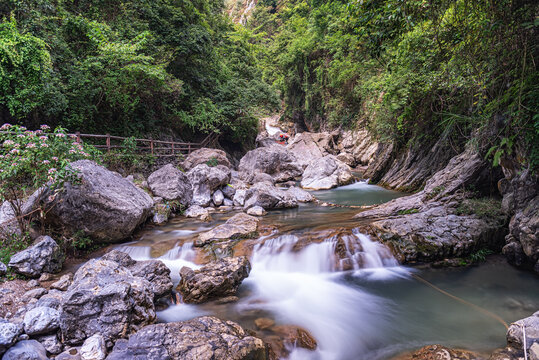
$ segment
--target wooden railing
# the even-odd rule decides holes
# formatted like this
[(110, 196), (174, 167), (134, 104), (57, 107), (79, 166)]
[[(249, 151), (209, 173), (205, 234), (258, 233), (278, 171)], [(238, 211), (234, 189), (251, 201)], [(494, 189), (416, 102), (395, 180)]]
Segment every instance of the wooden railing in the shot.
[[(213, 145), (220, 134), (213, 133), (209, 134), (203, 141), (198, 143), (188, 142), (182, 142), (168, 141), (149, 139), (127, 138), (108, 134), (103, 135), (93, 134), (85, 134), (77, 132), (72, 134), (66, 134), (75, 138), (76, 142), (80, 143), (84, 141), (83, 139), (92, 139), (97, 141), (88, 141), (95, 147), (109, 152), (113, 150), (126, 148), (125, 141), (133, 139), (136, 145), (135, 150), (142, 153), (147, 152), (154, 156), (161, 157), (169, 157), (189, 154), (193, 151), (201, 148)], [(9, 131), (0, 131), (0, 133), (9, 133)]]

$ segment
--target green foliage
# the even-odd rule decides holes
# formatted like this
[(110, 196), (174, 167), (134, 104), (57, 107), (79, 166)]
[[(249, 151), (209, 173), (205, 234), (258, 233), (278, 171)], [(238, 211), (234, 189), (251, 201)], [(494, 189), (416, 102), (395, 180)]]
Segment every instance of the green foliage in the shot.
[(505, 215), (501, 208), (501, 201), (497, 199), (491, 198), (481, 198), (477, 199), (466, 199), (457, 207), (455, 211), (456, 215), (476, 215), (480, 218), (487, 219), (505, 219)]
[(207, 162), (206, 160), (206, 165), (208, 165), (210, 167), (214, 167), (218, 165), (218, 161), (215, 157), (211, 157)]
[(277, 7), (261, 1), (249, 25), (259, 42), (269, 48), (262, 58), (265, 79), (278, 88), (285, 105), (285, 116), (301, 127), (311, 130), (329, 127), (367, 125), (381, 140), (391, 140), (402, 147), (414, 142), (431, 143), (441, 138), (457, 151), (473, 136), (476, 129), (486, 129), (493, 121), (498, 133), (479, 132), (480, 144), (492, 149), (487, 156), (496, 164), (513, 150), (516, 140), (524, 140), (528, 163), (533, 167), (539, 166), (539, 138), (537, 50), (536, 34), (538, 5), (532, 1), (475, 1), (375, 0), (354, 2), (305, 0), (282, 0)]
[(177, 2), (162, 0), (148, 0), (119, 2), (96, 0), (83, 0), (72, 2), (9, 0), (0, 6), (0, 119), (20, 122), (33, 129), (41, 122), (60, 125), (75, 131), (133, 136), (172, 130), (186, 140), (199, 140), (205, 133), (216, 132), (233, 141), (253, 142), (256, 131), (255, 115), (276, 108), (278, 99), (273, 89), (259, 78), (261, 71), (256, 60), (257, 47), (252, 44), (249, 31), (233, 25), (223, 13), (223, 2), (216, 0), (188, 0)]
[(27, 248), (32, 242), (32, 241), (27, 232), (22, 235), (16, 234), (2, 234), (1, 240), (0, 253), (0, 261), (4, 263), (4, 264), (8, 264), (10, 260), (12, 255)]
[(398, 215), (403, 215), (414, 214), (419, 212), (419, 210), (415, 208), (411, 208), (413, 209), (407, 209), (398, 211)]
[(483, 262), (485, 261), (487, 256), (492, 254), (493, 253), (492, 250), (488, 249), (481, 249), (476, 252), (471, 254), (469, 257), (469, 258), (472, 263), (476, 263)]

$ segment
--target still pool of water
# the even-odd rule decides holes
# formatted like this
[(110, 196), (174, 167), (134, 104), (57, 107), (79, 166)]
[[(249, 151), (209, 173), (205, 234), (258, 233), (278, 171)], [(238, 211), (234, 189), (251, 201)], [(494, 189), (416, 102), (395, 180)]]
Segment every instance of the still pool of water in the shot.
[[(200, 305), (174, 305), (158, 313), (159, 321), (180, 321), (208, 314), (235, 321), (248, 329), (257, 330), (254, 320), (260, 317), (270, 317), (278, 324), (293, 324), (307, 329), (318, 341), (317, 351), (293, 349), (288, 359), (323, 360), (383, 360), (427, 344), (437, 343), (486, 353), (505, 344), (505, 329), (502, 324), (464, 303), (447, 296), (418, 280), (418, 276), (459, 298), (477, 305), (499, 316), (508, 323), (530, 315), (539, 308), (539, 280), (532, 273), (520, 271), (508, 265), (502, 257), (493, 256), (481, 266), (453, 269), (409, 268), (399, 266), (395, 259), (387, 256), (387, 248), (355, 230), (351, 233), (362, 249), (360, 267), (350, 271), (340, 271), (334, 260), (336, 240), (332, 239), (304, 246), (300, 251), (293, 251), (294, 244), (301, 240), (305, 229), (331, 225), (353, 224), (352, 217), (358, 210), (327, 208), (307, 204), (295, 210), (276, 211), (263, 218), (263, 222), (276, 224), (279, 231), (254, 246), (250, 258), (252, 270), (239, 289), (239, 302), (229, 304), (219, 304), (212, 302)], [(145, 231), (140, 241), (119, 247), (139, 260), (159, 257), (171, 268), (174, 282), (179, 281), (178, 273), (181, 266), (198, 267), (192, 242), (198, 233), (224, 221), (227, 215), (219, 215), (213, 223), (206, 224), (189, 221), (175, 221), (164, 227)], [(387, 201), (401, 194), (365, 184), (354, 184), (347, 188), (315, 193), (329, 202), (349, 201), (354, 205)], [(342, 198), (341, 191), (352, 192)], [(259, 336), (264, 337), (264, 331), (258, 331)]]

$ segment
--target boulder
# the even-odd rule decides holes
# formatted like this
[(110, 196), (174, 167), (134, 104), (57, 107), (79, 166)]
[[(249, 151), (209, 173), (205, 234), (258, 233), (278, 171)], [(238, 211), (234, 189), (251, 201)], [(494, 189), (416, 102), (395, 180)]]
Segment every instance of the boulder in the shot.
[(4, 353), (8, 348), (15, 344), (17, 340), (19, 335), (23, 332), (23, 327), (19, 324), (15, 324), (2, 319), (0, 319), (0, 354)]
[(44, 347), (49, 354), (56, 355), (62, 352), (63, 346), (59, 340), (56, 334), (51, 334), (53, 335), (46, 335), (37, 337), (36, 340), (40, 342)]
[(224, 195), (222, 191), (221, 190), (217, 190), (213, 193), (212, 198), (213, 203), (215, 206), (219, 206), (223, 204), (224, 199)]
[(336, 158), (340, 161), (351, 167), (355, 167), (356, 163), (356, 161), (353, 155), (349, 153), (343, 152), (338, 155), (337, 156)]
[(272, 176), (268, 174), (262, 173), (255, 173), (252, 178), (249, 179), (249, 183), (252, 184), (258, 183), (261, 182), (266, 182), (272, 185), (275, 183), (275, 182)]
[(255, 206), (248, 209), (247, 212), (248, 215), (257, 216), (262, 216), (267, 214), (267, 212), (262, 207), (258, 206)]
[(295, 186), (289, 188), (286, 192), (296, 199), (298, 201), (296, 202), (306, 203), (314, 201), (314, 197), (307, 191)]
[(81, 182), (77, 184), (66, 184), (64, 190), (54, 197), (49, 197), (48, 191), (44, 195), (44, 203), (47, 214), (47, 221), (61, 228), (70, 234), (81, 232), (97, 241), (108, 242), (116, 242), (122, 240), (131, 235), (133, 231), (147, 219), (151, 212), (153, 201), (151, 197), (124, 178), (89, 160), (80, 160), (71, 164), (72, 168), (78, 172)]
[(153, 194), (164, 199), (169, 201), (178, 200), (183, 205), (189, 205), (193, 195), (191, 185), (186, 175), (172, 164), (167, 164), (151, 174), (148, 178), (148, 185)]
[(200, 218), (205, 217), (209, 215), (209, 211), (205, 208), (199, 205), (192, 205), (184, 212), (184, 216), (191, 218)]
[(152, 360), (173, 359), (196, 360), (201, 359), (224, 360), (269, 360), (268, 351), (262, 340), (251, 336), (236, 323), (229, 321), (224, 321), (214, 317), (205, 316), (181, 322), (151, 325), (144, 328), (129, 337), (129, 341), (119, 341), (107, 358), (107, 360), (128, 360), (143, 359)]
[(268, 339), (269, 344), (276, 355), (280, 358), (286, 358), (289, 354), (289, 349), (297, 348), (301, 348), (313, 351), (317, 348), (318, 345), (316, 339), (306, 330), (300, 327), (292, 325), (280, 325), (269, 328), (277, 336), (270, 336)]
[(18, 273), (27, 276), (37, 278), (44, 272), (51, 273), (55, 273), (61, 270), (64, 257), (60, 248), (54, 240), (48, 236), (42, 236), (37, 239), (36, 240), (35, 244), (24, 250), (13, 255), (8, 265)]
[(237, 190), (236, 191), (233, 200), (234, 205), (237, 206), (244, 206), (246, 194), (247, 194), (247, 189), (239, 189)]
[[(234, 197), (236, 190), (236, 188), (232, 185), (230, 184), (226, 184), (228, 185), (223, 186), (221, 190), (224, 196), (227, 198), (232, 200)], [(232, 182), (233, 182), (232, 178), (231, 181)]]
[(199, 205), (205, 207), (209, 206), (211, 199), (211, 194), (219, 188), (227, 184), (230, 180), (230, 169), (221, 165), (210, 167), (205, 164), (200, 164), (191, 169), (187, 174), (187, 176), (192, 186), (193, 194), (192, 204)]
[(6, 352), (2, 358), (2, 360), (48, 360), (46, 350), (42, 344), (35, 340), (24, 340), (20, 341), (12, 347)]
[(246, 193), (244, 203), (244, 209), (248, 209), (255, 206), (259, 206), (265, 209), (294, 208), (298, 206), (296, 198), (290, 193), (279, 188), (271, 184), (264, 182), (254, 184)]
[(6, 200), (0, 207), (0, 239), (4, 238), (11, 235), (21, 235), (22, 233), (17, 220), (15, 212), (12, 205)]
[(24, 327), (25, 333), (31, 336), (38, 335), (49, 334), (55, 332), (59, 328), (59, 324), (60, 314), (58, 310), (48, 307), (40, 307), (42, 306), (31, 309), (27, 312), (24, 317)]
[(265, 173), (271, 175), (275, 182), (281, 182), (293, 179), (302, 175), (303, 170), (296, 157), (283, 146), (272, 146), (259, 148), (250, 151), (240, 160), (239, 169), (241, 178), (245, 180), (251, 178), (257, 173)]
[(45, 295), (41, 296), (37, 302), (35, 304), (36, 307), (47, 307), (52, 308), (58, 310), (60, 310), (62, 298), (64, 292), (57, 290), (52, 289)]
[(296, 157), (303, 168), (307, 167), (311, 162), (319, 159), (336, 152), (335, 135), (326, 132), (316, 133), (303, 132), (297, 134), (287, 147), (288, 150)]
[(124, 337), (145, 325), (151, 324), (155, 320), (154, 295), (151, 284), (145, 279), (133, 276), (127, 268), (113, 261), (101, 259), (93, 259), (82, 266), (75, 274), (72, 284), (62, 298), (60, 321), (61, 333), (65, 343), (69, 345), (81, 344), (86, 339), (94, 334), (99, 333), (103, 335), (108, 347), (112, 345), (115, 340)]
[(303, 176), (301, 183), (302, 188), (317, 190), (324, 189), (330, 189), (339, 186), (349, 184), (354, 180), (349, 166), (343, 163), (333, 156), (329, 155), (310, 163), (305, 170)]
[(227, 157), (225, 152), (221, 150), (217, 149), (206, 148), (202, 148), (194, 151), (189, 154), (187, 158), (183, 161), (182, 166), (186, 171), (188, 171), (200, 164), (213, 165), (221, 165), (229, 168), (232, 166)]
[(80, 350), (80, 354), (81, 360), (104, 360), (106, 356), (106, 348), (104, 339), (101, 334), (94, 334), (94, 335), (85, 340)]
[(452, 349), (441, 345), (429, 345), (423, 347), (415, 352), (411, 356), (402, 357), (402, 360), (468, 360), (481, 360), (485, 358), (477, 354), (468, 351)]
[(202, 303), (217, 298), (236, 295), (237, 290), (241, 283), (249, 274), (251, 267), (247, 257), (228, 257), (211, 262), (197, 270), (193, 270), (187, 267), (183, 267), (180, 271), (181, 279), (176, 289), (183, 295), (183, 301), (187, 303)]
[(533, 314), (533, 315), (523, 319), (517, 321), (511, 324), (508, 330), (506, 335), (507, 341), (507, 346), (518, 349), (523, 349), (523, 326), (525, 329), (527, 350), (535, 343), (539, 343), (539, 310)]
[(112, 250), (102, 257), (103, 260), (107, 260), (114, 261), (128, 269), (133, 276), (143, 278), (149, 282), (155, 299), (157, 299), (167, 295), (171, 292), (173, 285), (170, 275), (170, 270), (161, 260), (153, 260), (135, 261), (127, 254), (117, 250)]
[(232, 239), (249, 238), (255, 236), (257, 229), (259, 220), (252, 216), (242, 213), (238, 213), (229, 219), (224, 223), (206, 232), (200, 234), (198, 238), (195, 242), (195, 246), (203, 246), (213, 241), (219, 241)]

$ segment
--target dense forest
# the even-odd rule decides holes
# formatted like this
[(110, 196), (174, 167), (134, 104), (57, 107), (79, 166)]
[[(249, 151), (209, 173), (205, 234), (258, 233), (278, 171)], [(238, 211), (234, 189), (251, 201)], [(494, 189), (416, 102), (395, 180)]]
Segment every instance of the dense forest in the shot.
[[(0, 115), (2, 122), (19, 122), (34, 128), (43, 122), (77, 130), (128, 135), (168, 131), (186, 139), (217, 130), (233, 141), (252, 141), (256, 133), (257, 117), (283, 108), (283, 118), (294, 121), (299, 130), (313, 131), (338, 127), (368, 127), (379, 139), (393, 141), (403, 148), (415, 142), (428, 143), (440, 138), (447, 139), (448, 145), (458, 148), (473, 137), (485, 144), (494, 163), (520, 145), (533, 167), (539, 164), (539, 135), (537, 53), (538, 6), (533, 0), (473, 1), (382, 0), (360, 1), (283, 0), (259, 0), (245, 26), (234, 24), (227, 16), (253, 1), (226, 1), (212, 0), (170, 1), (129, 0), (125, 1), (91, 0), (7, 0), (0, 5)], [(497, 135), (482, 139), (474, 131), (494, 124)]]

